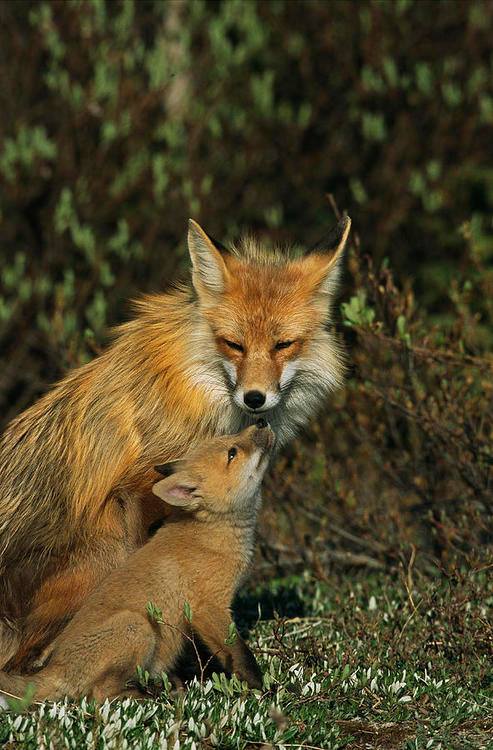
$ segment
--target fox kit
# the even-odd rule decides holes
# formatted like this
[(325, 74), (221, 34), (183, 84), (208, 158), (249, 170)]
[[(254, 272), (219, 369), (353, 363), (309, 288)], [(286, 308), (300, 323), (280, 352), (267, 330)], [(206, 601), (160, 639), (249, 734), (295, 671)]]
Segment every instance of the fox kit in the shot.
[[(261, 674), (253, 654), (238, 635), (230, 641), (231, 601), (247, 571), (252, 554), (257, 513), (260, 501), (260, 486), (274, 441), (274, 434), (262, 418), (256, 424), (233, 436), (212, 438), (170, 469), (165, 467), (166, 478), (154, 485), (153, 492), (177, 511), (150, 541), (128, 558), (122, 566), (113, 571), (89, 597), (55, 641), (48, 665), (35, 675), (19, 676), (0, 673), (0, 691), (23, 695), (29, 682), (34, 685), (36, 700), (57, 699), (65, 695), (77, 698), (89, 695), (100, 701), (123, 693), (126, 682), (134, 676), (138, 664), (153, 676), (172, 670), (188, 638), (197, 635), (228, 671), (236, 673), (252, 687), (261, 688)], [(146, 606), (151, 602), (160, 615), (153, 619), (146, 614)], [(184, 610), (188, 603), (192, 616), (187, 620)]]
[(324, 243), (302, 258), (264, 250), (252, 238), (227, 251), (212, 240), (194, 221), (190, 222), (188, 242), (192, 265), (192, 284), (140, 299), (136, 318), (118, 328), (115, 341), (100, 357), (77, 369), (9, 425), (0, 446), (0, 666), (9, 660), (8, 669), (24, 668), (74, 614), (93, 587), (143, 542), (154, 511), (152, 503), (153, 464), (161, 457), (167, 461), (181, 458), (187, 449), (208, 436), (234, 433), (265, 412), (282, 446), (320, 406), (328, 393), (341, 384), (344, 370), (342, 354), (330, 324), (331, 305), (338, 283), (343, 253), (351, 222), (345, 216)]

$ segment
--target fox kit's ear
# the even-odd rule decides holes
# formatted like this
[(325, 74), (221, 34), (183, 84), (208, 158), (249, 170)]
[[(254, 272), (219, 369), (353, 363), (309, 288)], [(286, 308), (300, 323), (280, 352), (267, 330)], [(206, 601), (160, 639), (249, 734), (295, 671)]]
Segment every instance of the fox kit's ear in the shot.
[(198, 294), (206, 292), (217, 294), (222, 293), (225, 289), (228, 277), (228, 272), (222, 255), (223, 247), (211, 239), (196, 221), (189, 219), (188, 246), (193, 268), (193, 284)]
[(197, 483), (180, 473), (169, 476), (153, 485), (152, 490), (153, 494), (160, 498), (168, 504), (189, 510), (193, 510), (197, 509), (200, 503), (200, 497), (197, 493)]
[(310, 259), (316, 263), (316, 275), (318, 291), (331, 295), (337, 290), (342, 268), (342, 261), (347, 240), (351, 225), (351, 221), (348, 215), (344, 215), (326, 236), (310, 249), (307, 254)]

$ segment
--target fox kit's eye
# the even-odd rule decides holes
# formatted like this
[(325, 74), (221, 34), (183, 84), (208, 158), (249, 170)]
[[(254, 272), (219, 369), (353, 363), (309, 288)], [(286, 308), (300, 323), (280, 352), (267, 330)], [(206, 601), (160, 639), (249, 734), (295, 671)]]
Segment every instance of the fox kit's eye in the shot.
[(277, 343), (276, 342), (275, 349), (278, 350), (287, 349), (293, 345), (294, 341), (281, 341)]
[(224, 338), (224, 343), (230, 348), (236, 351), (243, 352), (244, 352), (244, 348), (242, 345), (232, 341), (225, 339)]
[(235, 447), (231, 447), (228, 451), (228, 464), (232, 461), (237, 454), (237, 450)]

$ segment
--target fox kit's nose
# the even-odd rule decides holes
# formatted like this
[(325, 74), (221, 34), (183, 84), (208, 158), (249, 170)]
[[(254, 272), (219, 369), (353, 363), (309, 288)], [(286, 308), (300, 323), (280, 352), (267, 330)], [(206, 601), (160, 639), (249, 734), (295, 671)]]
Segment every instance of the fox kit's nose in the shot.
[(255, 445), (261, 448), (265, 451), (269, 451), (273, 446), (275, 438), (274, 434), (268, 423), (264, 418), (259, 418), (251, 429), (251, 438)]
[(274, 444), (275, 439), (274, 434), (267, 424), (265, 424), (265, 427), (259, 427), (257, 423), (256, 428), (252, 436), (253, 443), (264, 451), (270, 451), (270, 450)]
[(244, 394), (244, 402), (249, 408), (253, 409), (257, 409), (261, 407), (265, 404), (266, 398), (265, 394), (264, 394), (259, 391), (255, 390), (251, 390)]

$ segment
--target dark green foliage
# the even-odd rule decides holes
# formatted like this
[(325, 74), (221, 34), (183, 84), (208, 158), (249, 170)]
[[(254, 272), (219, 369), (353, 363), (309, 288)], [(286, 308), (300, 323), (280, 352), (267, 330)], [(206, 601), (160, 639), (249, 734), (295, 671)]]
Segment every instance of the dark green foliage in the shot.
[(268, 477), (264, 551), (271, 563), (298, 570), (311, 564), (322, 573), (330, 567), (365, 567), (375, 570), (407, 566), (410, 560), (434, 576), (442, 569), (464, 564), (477, 569), (492, 561), (493, 523), (493, 463), (492, 358), (468, 353), (480, 350), (474, 339), (483, 336), (479, 320), (491, 331), (493, 326), (490, 304), (491, 273), (480, 262), (471, 247), (467, 276), (454, 284), (456, 310), (451, 327), (434, 325), (419, 306), (409, 286), (399, 290), (386, 263), (377, 271), (369, 257), (359, 260), (359, 254), (351, 251), (349, 264), (359, 292), (342, 305), (343, 322), (349, 334), (351, 373), (345, 388), (331, 400), (320, 420), (310, 430), (304, 439), (287, 450), (277, 464), (277, 471)]
[(0, 3), (0, 254), (0, 343), (4, 365), (0, 386), (3, 424), (28, 405), (68, 368), (88, 360), (103, 346), (108, 327), (128, 315), (127, 298), (163, 287), (186, 267), (185, 227), (190, 214), (225, 241), (250, 228), (270, 242), (313, 243), (334, 219), (324, 194), (329, 193), (353, 217), (355, 232), (341, 314), (353, 364), (347, 389), (328, 403), (316, 425), (282, 457), (268, 487), (263, 537), (264, 559), (284, 570), (292, 566), (360, 565), (395, 568), (416, 554), (416, 565), (480, 564), (491, 543), (492, 492), (491, 347), (493, 340), (493, 163), (491, 146), (493, 118), (493, 2), (440, 2), (424, 0), (323, 2), (318, 0), (139, 2), (70, 1)]
[[(71, 0), (0, 3), (0, 344), (3, 364), (0, 388), (3, 426), (68, 369), (99, 353), (109, 327), (128, 316), (127, 298), (163, 288), (186, 268), (185, 221), (191, 215), (224, 242), (246, 229), (259, 233), (266, 241), (310, 246), (335, 220), (325, 194), (353, 217), (353, 236), (339, 322), (351, 353), (348, 385), (325, 406), (319, 419), (279, 458), (268, 480), (255, 576), (296, 573), (239, 599), (238, 626), (252, 628), (251, 642), (266, 671), (265, 693), (258, 697), (221, 675), (172, 701), (167, 685), (157, 701), (115, 703), (104, 707), (42, 704), (30, 715), (0, 712), (0, 742), (7, 747), (167, 747), (226, 747), (421, 748), (490, 748), (492, 732), (491, 631), (493, 368), (493, 3), (489, 0), (235, 0), (167, 2), (147, 0)], [(25, 704), (12, 698), (11, 709), (22, 711)]]

